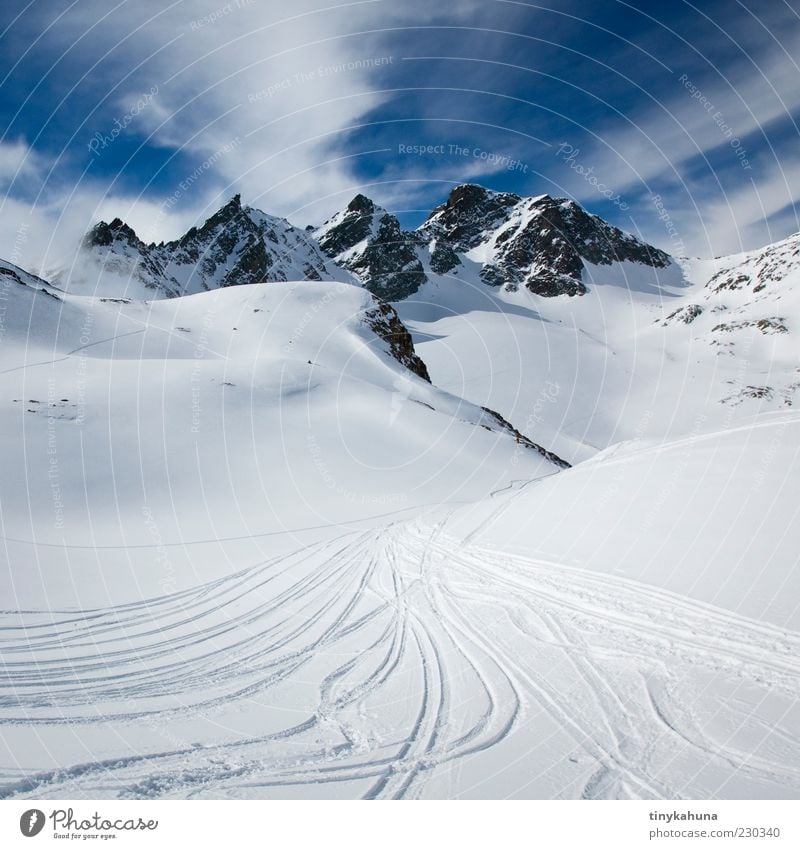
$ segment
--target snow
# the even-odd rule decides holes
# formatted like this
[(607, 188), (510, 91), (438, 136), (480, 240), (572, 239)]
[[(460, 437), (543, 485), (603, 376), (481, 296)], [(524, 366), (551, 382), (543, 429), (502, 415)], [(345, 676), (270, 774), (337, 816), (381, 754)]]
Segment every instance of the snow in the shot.
[[(778, 248), (782, 274), (756, 293), (755, 282), (715, 292), (705, 284), (716, 271), (760, 270), (760, 254), (656, 270), (633, 265), (587, 268), (585, 296), (548, 298), (485, 287), (472, 261), (396, 305), (432, 375), (432, 386), (401, 365), (364, 318), (375, 302), (363, 288), (332, 282), (239, 286), (168, 300), (123, 302), (63, 293), (9, 266), (0, 266), (5, 307), (0, 338), (0, 518), (2, 522), (0, 723), (0, 796), (7, 798), (796, 798), (800, 790), (800, 505), (800, 418), (793, 405), (800, 312), (792, 243)], [(496, 409), (533, 440), (578, 464), (564, 471), (515, 441), (481, 406)], [(760, 329), (756, 321), (776, 315), (786, 322), (786, 333)], [(695, 303), (704, 309), (690, 322), (666, 317)], [(741, 394), (748, 387), (771, 387), (770, 397)]]
[[(713, 261), (689, 261), (659, 270), (630, 262), (587, 267), (583, 277), (589, 292), (578, 298), (551, 298), (487, 287), (478, 278), (478, 266), (468, 264), (455, 273), (428, 282), (411, 298), (396, 305), (413, 336), (435, 382), (449, 391), (497, 410), (529, 437), (575, 463), (619, 442), (639, 438), (661, 439), (729, 427), (764, 412), (790, 409), (800, 385), (797, 333), (800, 328), (800, 270), (786, 264), (786, 275), (755, 295), (750, 288), (713, 293), (706, 285), (713, 272), (734, 267), (739, 274), (742, 256)], [(689, 324), (664, 318), (692, 304), (703, 304), (703, 315)], [(759, 319), (785, 317), (789, 333), (767, 333), (754, 326)], [(761, 398), (748, 397), (748, 387), (769, 387), (771, 391)], [(716, 327), (727, 321), (747, 322), (729, 333)], [(791, 256), (796, 242), (784, 246), (782, 255)]]
[[(14, 538), (0, 588), (21, 607), (91, 605), (142, 598), (160, 591), (163, 569), (152, 569), (154, 540), (184, 548), (197, 540), (228, 538), (236, 542), (307, 528), (329, 528), (449, 499), (468, 500), (506, 482), (509, 471), (536, 476), (556, 468), (506, 435), (483, 410), (435, 388), (400, 365), (362, 318), (375, 299), (359, 287), (327, 282), (240, 286), (172, 300), (122, 303), (66, 295), (61, 302), (19, 286), (3, 340), (1, 461), (0, 500), (7, 535)], [(179, 589), (221, 574), (226, 567), (192, 553), (171, 571), (170, 582)], [(62, 545), (119, 550), (114, 566), (96, 556), (74, 556)], [(38, 566), (31, 569), (32, 540)]]
[(752, 619), (800, 631), (800, 570), (795, 569), (800, 538), (800, 418), (796, 412), (764, 414), (757, 423), (660, 442), (637, 440), (618, 444), (559, 476), (517, 489), (492, 501), (461, 510), (460, 519), (448, 522), (454, 534), (462, 526), (471, 541), (506, 552), (536, 555), (567, 568), (616, 575)]
[[(702, 464), (703, 499), (675, 510), (682, 493), (697, 491), (697, 468), (683, 473), (661, 508), (671, 521), (654, 523), (643, 551), (638, 533), (642, 492), (616, 476), (620, 466), (644, 488), (659, 484), (685, 447), (631, 449), (538, 481), (515, 485), (475, 505), (435, 510), (278, 554), (172, 594), (84, 612), (72, 610), (6, 615), (2, 639), (24, 689), (4, 707), (5, 739), (3, 794), (12, 798), (264, 798), (717, 798), (795, 798), (800, 786), (800, 635), (782, 626), (797, 596), (796, 576), (780, 588), (773, 582), (797, 547), (796, 536), (765, 551), (745, 545), (726, 570), (724, 549), (713, 569), (722, 591), (670, 568), (698, 563), (692, 544), (724, 527), (735, 529), (731, 545), (748, 540), (747, 511), (726, 484), (732, 453), (753, 459), (746, 472), (756, 469), (760, 451), (784, 424), (777, 420), (762, 427), (755, 446), (745, 431), (692, 442), (689, 461)], [(794, 474), (776, 500), (780, 510), (760, 537), (762, 543), (797, 512), (796, 419), (790, 421), (776, 464), (794, 456)], [(616, 570), (611, 554), (615, 541), (628, 556)], [(593, 558), (592, 545), (598, 538), (608, 544)], [(602, 498), (613, 500), (612, 522)], [(734, 580), (745, 594), (727, 592)], [(625, 551), (632, 536), (639, 549)]]

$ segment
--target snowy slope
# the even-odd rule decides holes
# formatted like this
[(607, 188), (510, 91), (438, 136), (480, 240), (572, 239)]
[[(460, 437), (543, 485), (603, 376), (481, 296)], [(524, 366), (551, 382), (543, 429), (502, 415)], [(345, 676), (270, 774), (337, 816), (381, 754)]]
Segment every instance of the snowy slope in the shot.
[(523, 291), (492, 290), (482, 284), (479, 267), (466, 265), (422, 287), (418, 294), (396, 306), (412, 332), (435, 382), (453, 392), (498, 410), (527, 434), (574, 462), (621, 441), (646, 437), (661, 439), (711, 431), (751, 420), (761, 412), (785, 409), (795, 402), (800, 376), (800, 282), (796, 260), (800, 239), (794, 238), (751, 254), (710, 261), (680, 261), (659, 269), (631, 262), (584, 266), (581, 279), (588, 292), (579, 298), (545, 298)]
[(790, 411), (763, 414), (756, 423), (665, 441), (639, 440), (618, 444), (570, 470), (570, 474), (516, 488), (508, 494), (459, 511), (459, 518), (449, 521), (449, 533), (501, 551), (535, 556), (569, 567), (632, 580), (756, 620), (800, 631), (800, 572), (797, 568), (797, 553), (800, 546), (800, 412)]
[[(431, 386), (394, 312), (358, 287), (328, 282), (234, 287), (190, 297), (148, 302), (122, 302), (63, 295), (61, 300), (19, 284), (9, 292), (0, 380), (2, 428), (0, 498), (5, 534), (13, 540), (2, 579), (2, 594), (23, 606), (95, 604), (109, 596), (116, 602), (158, 592), (165, 569), (154, 566), (154, 543), (170, 542), (180, 562), (169, 567), (172, 585), (193, 586), (201, 572), (208, 578), (226, 574), (230, 566), (212, 544), (213, 557), (203, 559), (203, 545), (191, 550), (180, 544), (219, 538), (244, 541), (294, 529), (327, 528), (425, 504), (472, 499), (518, 475), (537, 476), (559, 470), (499, 417)], [(109, 558), (99, 559), (80, 546), (109, 548)]]
[(800, 347), (797, 336), (800, 331), (800, 233), (758, 251), (705, 261), (697, 260), (687, 263), (687, 275), (702, 284), (664, 319), (664, 323), (672, 328), (667, 342), (687, 336), (713, 349), (721, 370), (741, 372), (741, 380), (728, 380), (729, 390), (721, 402), (729, 406), (762, 409), (780, 409), (793, 406), (800, 397)]
[[(741, 431), (656, 449), (641, 445), (526, 485), (515, 485), (469, 506), (433, 510), (408, 521), (393, 521), (265, 557), (257, 563), (170, 594), (93, 609), (6, 613), (2, 623), (3, 654), (14, 659), (13, 678), (3, 689), (0, 793), (6, 798), (317, 798), (796, 798), (800, 787), (800, 636), (796, 630), (797, 575), (791, 572), (797, 547), (797, 417), (774, 419), (756, 432)], [(761, 528), (753, 513), (765, 451), (775, 453), (769, 479), (775, 514)]]
[[(325, 281), (232, 286), (186, 297), (143, 301), (66, 294), (10, 265), (0, 266), (4, 310), (0, 338), (0, 517), (4, 536), (0, 623), (0, 798), (796, 798), (800, 792), (800, 521), (800, 417), (796, 411), (799, 237), (736, 258), (647, 264), (632, 256), (580, 257), (580, 297), (539, 296), (525, 285), (487, 286), (484, 231), (469, 225), (453, 265), (436, 262), (437, 235), (417, 251), (427, 281), (393, 309), (357, 286)], [(482, 221), (500, 231), (520, 207), (515, 197), (493, 197)], [(497, 409), (529, 438), (579, 465), (566, 469), (483, 405)], [(496, 265), (505, 239), (487, 247)]]

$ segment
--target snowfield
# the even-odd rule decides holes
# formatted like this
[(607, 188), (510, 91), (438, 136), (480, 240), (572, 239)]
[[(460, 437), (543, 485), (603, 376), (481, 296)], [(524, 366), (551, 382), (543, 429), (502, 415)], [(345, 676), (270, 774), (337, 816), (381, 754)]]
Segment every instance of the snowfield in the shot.
[(619, 442), (634, 439), (667, 440), (752, 422), (762, 413), (789, 410), (800, 401), (800, 234), (757, 253), (707, 261), (685, 260), (660, 269), (628, 262), (597, 266), (587, 264), (583, 280), (589, 291), (581, 297), (538, 297), (527, 292), (487, 287), (479, 278), (478, 266), (469, 265), (425, 284), (415, 295), (397, 304), (398, 312), (410, 331), (435, 383), (462, 397), (488, 405), (571, 463), (582, 461)]
[[(576, 469), (498, 493), (484, 503), (354, 532), (269, 559), (185, 591), (93, 609), (9, 612), (2, 617), (2, 645), (11, 679), (3, 694), (3, 795), (8, 798), (144, 797), (587, 798), (795, 798), (800, 790), (800, 635), (782, 623), (797, 624), (797, 585), (774, 586), (797, 542), (739, 558), (738, 567), (762, 565), (752, 598), (723, 593), (724, 607), (704, 602), (714, 591), (668, 571), (670, 551), (643, 576), (601, 571), (609, 560), (578, 559), (583, 548), (565, 543), (554, 554), (550, 513), (571, 508), (571, 489), (599, 488), (618, 460), (608, 459), (589, 472)], [(600, 537), (606, 518), (589, 499), (577, 534)], [(706, 439), (693, 455), (713, 464), (717, 445)], [(796, 486), (781, 493), (789, 501), (781, 515), (791, 519), (798, 505)], [(629, 462), (645, 469), (653, 462), (651, 451), (630, 454)], [(650, 534), (653, 550), (670, 542), (659, 525)], [(704, 520), (697, 514), (686, 530), (685, 550)], [(762, 621), (733, 611), (740, 606), (749, 614), (768, 608)], [(511, 553), (504, 544), (507, 533), (515, 537)], [(684, 520), (669, 530), (682, 534)], [(684, 586), (686, 594), (662, 588)]]
[[(67, 294), (5, 263), (0, 268), (5, 311), (0, 340), (0, 514), (4, 564), (0, 577), (0, 798), (796, 798), (800, 793), (800, 418), (793, 407), (799, 313), (792, 268), (757, 293), (753, 281), (711, 291), (705, 281), (718, 270), (738, 281), (742, 262), (758, 274), (756, 257), (703, 267), (586, 266), (586, 296), (547, 298), (485, 286), (468, 260), (396, 306), (432, 376), (429, 384), (392, 316), (358, 286), (329, 281), (236, 286), (179, 298), (144, 301)], [(758, 321), (780, 317), (786, 332)]]
[[(382, 320), (373, 297), (358, 287), (330, 282), (239, 286), (188, 297), (148, 302), (86, 298), (11, 282), (0, 384), (3, 393), (0, 495), (9, 563), (0, 583), (3, 595), (21, 606), (90, 605), (154, 595), (166, 584), (180, 590), (255, 560), (272, 537), (315, 532), (452, 499), (470, 501), (507, 482), (509, 469), (527, 478), (552, 473), (560, 468), (514, 438), (492, 414), (434, 387), (395, 359), (388, 343), (371, 326)], [(166, 544), (176, 553), (167, 569), (152, 552)], [(216, 549), (212, 558), (195, 556), (203, 547)], [(226, 561), (228, 543), (235, 550)]]

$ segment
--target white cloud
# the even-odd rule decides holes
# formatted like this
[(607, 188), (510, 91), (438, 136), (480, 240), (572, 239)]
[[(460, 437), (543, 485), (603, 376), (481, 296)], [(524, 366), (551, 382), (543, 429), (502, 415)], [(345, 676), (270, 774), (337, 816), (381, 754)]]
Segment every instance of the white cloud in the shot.
[[(26, 176), (26, 198), (36, 181), (48, 180), (32, 212), (23, 202), (7, 200), (0, 210), (0, 227), (13, 238), (19, 217), (27, 213), (32, 223), (26, 249), (31, 267), (49, 267), (98, 218), (124, 217), (146, 240), (171, 238), (202, 219), (238, 190), (246, 201), (302, 224), (320, 222), (363, 188), (352, 176), (362, 150), (351, 148), (350, 130), (393, 94), (378, 90), (385, 65), (402, 61), (393, 51), (410, 40), (405, 24), (424, 25), (442, 12), (426, 0), (410, 0), (401, 4), (368, 0), (321, 5), (313, 0), (297, 0), (291, 5), (243, 0), (209, 0), (173, 4), (154, 11), (145, 4), (124, 4), (112, 11), (99, 0), (85, 0), (64, 16), (51, 34), (69, 45), (88, 29), (111, 53), (120, 73), (108, 75), (107, 89), (96, 78), (97, 102), (112, 103), (118, 117), (127, 116), (141, 94), (157, 84), (158, 93), (130, 124), (131, 132), (187, 162), (185, 173), (171, 171), (173, 184), (159, 183), (161, 203), (152, 202), (153, 190), (145, 186), (141, 195), (121, 191), (111, 175), (101, 179), (103, 158), (76, 187), (63, 188), (64, 161), (48, 177), (50, 165), (20, 141), (0, 145), (0, 180)], [(786, 161), (759, 162), (760, 171), (744, 172), (722, 131), (679, 79), (683, 69), (675, 66), (672, 93), (660, 103), (605, 126), (595, 142), (581, 145), (581, 164), (592, 168), (600, 181), (642, 211), (643, 230), (655, 243), (671, 248), (643, 194), (650, 184), (669, 185), (667, 201), (692, 253), (707, 254), (747, 246), (784, 233), (768, 234), (761, 216), (780, 213), (793, 199), (797, 168)], [(789, 53), (768, 44), (756, 59), (758, 70), (740, 61), (736, 75), (692, 80), (742, 139), (800, 109), (797, 69), (790, 57), (800, 52), (787, 29), (784, 36)], [(368, 191), (387, 206), (417, 206), (421, 190), (438, 180), (444, 184), (489, 178), (506, 170), (499, 163), (441, 157), (442, 168), (430, 170), (387, 149), (384, 174)], [(575, 195), (591, 208), (602, 198), (579, 176), (556, 159), (549, 168), (537, 145), (521, 155), (526, 164), (543, 166), (555, 185), (541, 188)], [(689, 164), (699, 153), (725, 152), (726, 146), (734, 176), (711, 172), (689, 179)], [(463, 0), (447, 11), (449, 24), (470, 18), (486, 4)], [(213, 157), (215, 165), (193, 181), (193, 170)], [(437, 108), (435, 97), (421, 100), (420, 113)], [(463, 41), (479, 35), (457, 35), (467, 53), (478, 48)], [(85, 145), (94, 129), (87, 124), (86, 137), (77, 136), (77, 146)], [(179, 191), (180, 203), (165, 208), (164, 201)], [(216, 154), (233, 140), (238, 140), (229, 154)]]
[[(724, 77), (712, 72), (701, 78), (674, 66), (672, 94), (647, 108), (616, 119), (604, 128), (591, 127), (598, 135), (581, 148), (581, 163), (628, 202), (643, 210), (641, 221), (651, 220), (643, 229), (660, 247), (673, 248), (653, 217), (653, 209), (645, 197), (652, 191), (664, 195), (691, 254), (708, 255), (753, 248), (786, 235), (786, 228), (795, 229), (788, 215), (781, 231), (770, 230), (767, 219), (791, 206), (797, 197), (796, 127), (792, 144), (773, 152), (765, 145), (761, 130), (771, 131), (800, 113), (800, 74), (793, 57), (800, 53), (800, 37), (796, 29), (783, 31), (786, 51), (767, 38), (759, 52), (740, 57), (733, 72)], [(597, 199), (586, 183), (568, 169), (550, 169), (550, 175), (568, 191), (591, 206)]]
[[(175, 237), (197, 222), (195, 210), (179, 211), (165, 210), (163, 205), (144, 200), (140, 197), (120, 194), (109, 194), (103, 185), (88, 182), (68, 191), (48, 191), (46, 200), (35, 203), (7, 196), (0, 207), (0, 230), (4, 235), (6, 247), (3, 258), (33, 273), (47, 277), (55, 270), (71, 263), (85, 233), (95, 222), (120, 217), (130, 224), (144, 240)], [(157, 222), (159, 233), (155, 233), (153, 227)]]
[[(13, 239), (21, 220), (27, 223), (19, 260), (33, 271), (65, 263), (87, 229), (100, 218), (122, 217), (145, 240), (171, 239), (208, 215), (234, 193), (272, 213), (285, 215), (300, 224), (319, 221), (344, 204), (357, 189), (351, 175), (360, 151), (344, 151), (347, 132), (387, 96), (376, 91), (379, 73), (399, 58), (382, 46), (387, 33), (406, 20), (423, 23), (436, 13), (431, 4), (417, 0), (399, 6), (374, 0), (341, 0), (323, 5), (313, 0), (296, 0), (290, 5), (239, 0), (179, 3), (154, 11), (145, 4), (124, 4), (112, 10), (99, 0), (86, 0), (63, 16), (47, 36), (60, 42), (54, 48), (76, 50), (89, 38), (98, 43), (115, 69), (90, 77), (95, 95), (86, 102), (87, 117), (101, 103), (108, 125), (98, 131), (111, 138), (115, 117), (144, 142), (177, 153), (175, 161), (188, 163), (170, 185), (159, 182), (160, 204), (144, 198), (154, 196), (151, 187), (143, 186), (141, 195), (120, 190), (114, 174), (102, 175), (113, 153), (104, 147), (88, 173), (74, 185), (65, 185), (64, 174), (72, 174), (97, 126), (93, 120), (76, 137), (71, 148), (53, 169), (21, 142), (0, 146), (0, 178), (34, 177), (0, 209), (0, 228)], [(465, 0), (451, 16), (467, 16), (480, 4)], [(140, 110), (135, 102), (156, 86), (157, 91)], [(37, 198), (31, 209), (22, 198)]]
[(7, 142), (0, 142), (0, 183), (5, 189), (16, 180), (40, 174), (44, 166), (44, 158), (32, 150), (25, 141), (20, 139), (15, 141)]
[[(421, 0), (400, 4), (363, 0), (320, 4), (311, 0), (298, 0), (290, 4), (211, 0), (172, 6), (148, 22), (149, 11), (127, 3), (110, 18), (111, 39), (119, 42), (115, 60), (130, 67), (149, 57), (116, 98), (120, 114), (126, 114), (134, 98), (155, 83), (159, 93), (136, 119), (136, 132), (150, 136), (149, 143), (187, 153), (200, 161), (236, 138), (236, 153), (216, 162), (218, 202), (240, 190), (247, 201), (302, 223), (319, 220), (340, 207), (351, 187), (354, 162), (368, 149), (342, 152), (347, 134), (369, 112), (391, 95), (379, 92), (379, 74), (401, 58), (385, 47), (387, 33), (404, 22), (424, 23), (439, 12), (432, 5)], [(61, 37), (74, 40), (106, 5), (89, 1), (73, 16)], [(467, 0), (449, 13), (454, 20), (468, 15), (481, 4)], [(125, 40), (132, 31), (137, 37)]]

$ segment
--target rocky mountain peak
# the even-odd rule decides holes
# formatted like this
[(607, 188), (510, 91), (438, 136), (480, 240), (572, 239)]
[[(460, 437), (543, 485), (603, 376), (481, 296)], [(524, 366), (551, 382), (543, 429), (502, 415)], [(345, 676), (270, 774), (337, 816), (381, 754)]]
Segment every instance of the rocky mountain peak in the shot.
[(467, 183), (457, 186), (451, 192), (443, 207), (449, 210), (456, 209), (467, 211), (477, 206), (484, 207), (488, 204), (495, 204), (501, 206), (511, 206), (522, 200), (518, 194), (494, 191), (480, 185)]
[(84, 237), (83, 245), (88, 248), (96, 246), (109, 246), (118, 240), (131, 245), (143, 245), (132, 228), (124, 223), (120, 218), (116, 217), (109, 223), (100, 220)]
[(475, 184), (463, 184), (453, 189), (445, 203), (434, 209), (426, 221), (419, 229), (424, 236), (447, 242), (456, 251), (465, 252), (480, 244), (486, 231), (503, 223), (507, 218), (511, 211), (521, 200), (520, 196), (510, 193), (496, 192)]
[(334, 264), (329, 262), (310, 234), (281, 219), (242, 205), (241, 196), (236, 194), (202, 224), (191, 228), (177, 240), (158, 244), (144, 244), (121, 219), (95, 225), (83, 239), (79, 261), (58, 277), (65, 285), (95, 292), (107, 289), (114, 295), (133, 294), (146, 297), (172, 297), (233, 285), (302, 279), (343, 281), (352, 279)]
[(358, 194), (346, 208), (324, 223), (314, 234), (322, 250), (338, 264), (352, 272), (370, 292), (386, 300), (401, 300), (416, 292), (426, 279), (423, 265), (418, 254), (424, 244), (417, 234), (404, 231), (398, 219), (362, 194)]
[(372, 215), (376, 210), (376, 206), (373, 201), (359, 192), (347, 206), (346, 211), (366, 215)]
[(225, 227), (234, 222), (244, 222), (245, 217), (245, 211), (242, 206), (240, 194), (237, 194), (205, 221), (201, 227), (191, 227), (176, 243), (184, 245), (195, 240), (199, 236), (203, 238), (221, 227)]
[(579, 295), (587, 291), (583, 280), (585, 263), (600, 265), (628, 261), (664, 268), (670, 261), (668, 255), (588, 213), (575, 202), (547, 194), (524, 198), (512, 193), (495, 192), (473, 184), (465, 184), (452, 190), (446, 202), (434, 210), (419, 230), (420, 234), (461, 253), (467, 253), (483, 265), (480, 275), (484, 283), (514, 291), (523, 286), (533, 293), (545, 296)]

